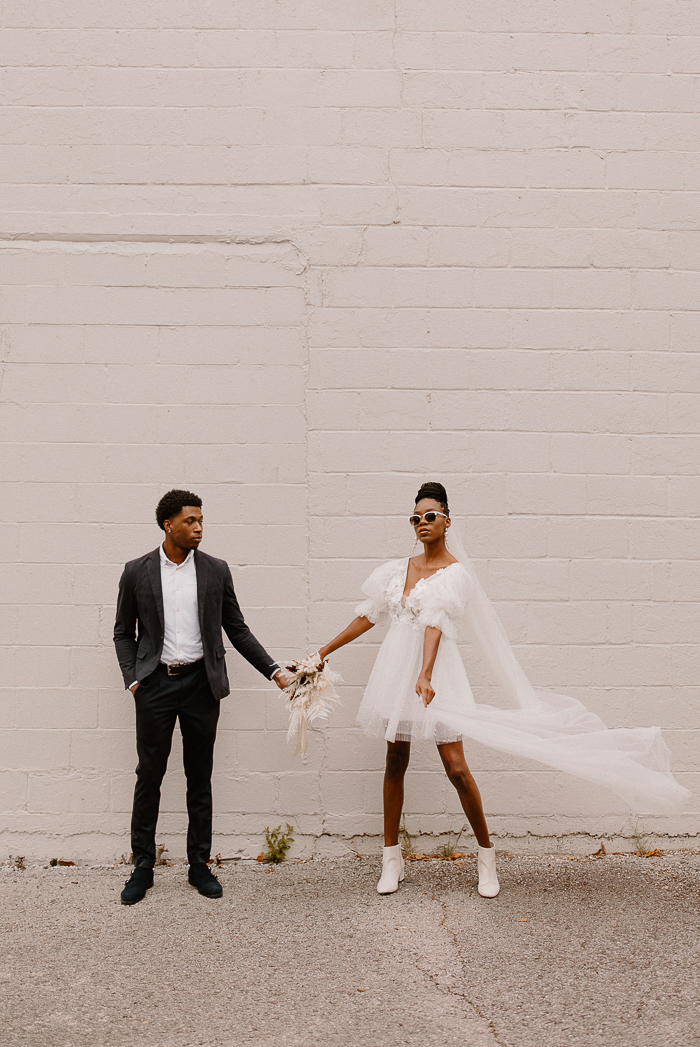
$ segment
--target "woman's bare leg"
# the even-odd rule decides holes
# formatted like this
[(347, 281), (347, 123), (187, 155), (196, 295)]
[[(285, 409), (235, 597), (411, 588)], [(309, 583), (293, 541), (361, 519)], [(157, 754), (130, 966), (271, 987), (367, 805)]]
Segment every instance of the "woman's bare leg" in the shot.
[(449, 779), (456, 789), (465, 814), (473, 830), (479, 845), (486, 848), (491, 847), (490, 840), (479, 791), (465, 760), (462, 741), (438, 745), (438, 750)]
[(404, 798), (404, 779), (410, 757), (410, 741), (387, 742), (387, 753), (383, 789), (384, 823), (384, 843), (386, 847), (392, 847), (398, 844), (398, 834)]

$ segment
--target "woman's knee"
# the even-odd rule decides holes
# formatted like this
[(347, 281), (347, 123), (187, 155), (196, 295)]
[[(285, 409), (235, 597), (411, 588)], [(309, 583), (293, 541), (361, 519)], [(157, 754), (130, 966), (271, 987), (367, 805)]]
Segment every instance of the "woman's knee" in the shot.
[(447, 775), (452, 785), (459, 791), (467, 790), (474, 787), (474, 780), (467, 766), (462, 763), (450, 763), (445, 766)]
[(410, 750), (396, 749), (389, 749), (387, 752), (385, 769), (387, 777), (403, 777), (408, 767), (410, 756)]

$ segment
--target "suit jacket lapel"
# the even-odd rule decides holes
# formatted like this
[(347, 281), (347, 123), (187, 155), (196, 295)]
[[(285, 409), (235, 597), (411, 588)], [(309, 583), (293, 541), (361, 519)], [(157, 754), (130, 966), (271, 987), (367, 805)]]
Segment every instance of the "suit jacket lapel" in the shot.
[(198, 616), (199, 620), (201, 637), (204, 637), (204, 616), (205, 598), (207, 586), (208, 572), (207, 562), (204, 556), (197, 550), (194, 551), (194, 558), (197, 581)]
[(160, 548), (158, 548), (149, 555), (147, 568), (150, 582), (158, 613), (161, 625), (161, 630), (164, 630), (164, 612), (162, 588), (161, 578), (160, 555)]

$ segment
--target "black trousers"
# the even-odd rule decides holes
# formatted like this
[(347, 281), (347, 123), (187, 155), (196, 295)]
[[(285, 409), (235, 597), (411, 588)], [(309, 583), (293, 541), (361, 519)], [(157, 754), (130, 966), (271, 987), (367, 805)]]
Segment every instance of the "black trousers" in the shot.
[(187, 784), (186, 796), (188, 813), (187, 855), (189, 863), (207, 863), (210, 858), (212, 835), (212, 787), (213, 753), (220, 708), (217, 700), (212, 696), (203, 661), (198, 669), (184, 676), (170, 677), (157, 670), (139, 686), (134, 697), (136, 710), (137, 775), (131, 825), (131, 842), (135, 866), (153, 868), (156, 857), (155, 839), (162, 784), (171, 748), (175, 721), (179, 718), (183, 744), (183, 761)]

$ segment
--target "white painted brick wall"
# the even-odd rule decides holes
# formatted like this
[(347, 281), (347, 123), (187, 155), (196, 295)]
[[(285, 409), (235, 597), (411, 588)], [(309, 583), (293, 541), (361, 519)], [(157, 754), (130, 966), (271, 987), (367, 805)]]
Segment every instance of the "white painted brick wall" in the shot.
[[(5, 849), (33, 854), (109, 855), (125, 851), (135, 760), (131, 700), (122, 690), (110, 638), (120, 564), (157, 544), (153, 505), (171, 485), (192, 487), (205, 497), (208, 550), (229, 560), (250, 625), (277, 657), (325, 640), (350, 617), (360, 582), (375, 562), (411, 551), (406, 515), (418, 480), (443, 478), (482, 576), (536, 685), (576, 693), (612, 725), (660, 723), (681, 779), (697, 791), (700, 549), (700, 218), (700, 13), (688, 0), (562, 2), (407, 0), (184, 2), (14, 2), (3, 8), (0, 237), (2, 528), (0, 823)], [(302, 765), (285, 745), (285, 711), (276, 692), (233, 653), (228, 660), (235, 691), (224, 704), (216, 765), (216, 850), (254, 853), (262, 827), (292, 820), (302, 850), (340, 847), (348, 835), (376, 847), (381, 825), (382, 745), (366, 740), (352, 724), (380, 634), (335, 657), (345, 679), (344, 704)], [(545, 770), (469, 744), (493, 827), (500, 838), (550, 838), (630, 830), (606, 796)], [(410, 831), (438, 834), (463, 822), (433, 750), (416, 747), (407, 786), (406, 816)], [(160, 837), (176, 855), (184, 851), (184, 790), (177, 746), (165, 784)], [(697, 836), (697, 814), (646, 822), (671, 839)]]

